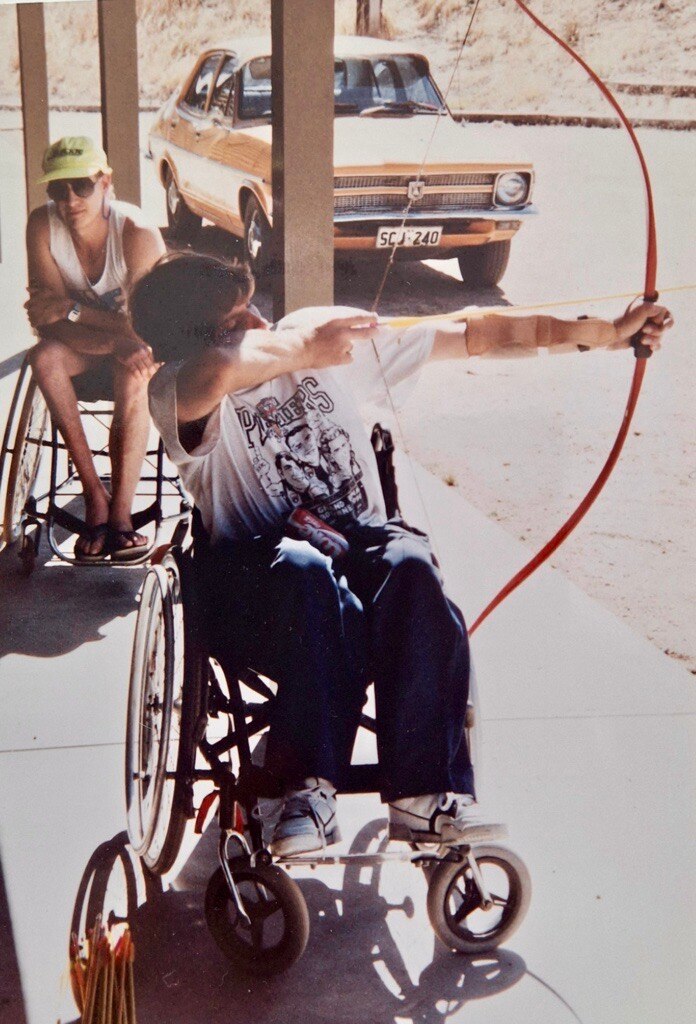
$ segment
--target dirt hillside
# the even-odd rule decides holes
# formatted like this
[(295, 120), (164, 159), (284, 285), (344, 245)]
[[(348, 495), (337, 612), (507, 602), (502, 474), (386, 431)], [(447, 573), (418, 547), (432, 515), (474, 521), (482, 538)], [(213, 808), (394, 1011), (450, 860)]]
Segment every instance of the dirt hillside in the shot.
[[(452, 107), (466, 110), (606, 113), (606, 107), (583, 73), (509, 0), (481, 0), (470, 38), (453, 80), (449, 98)], [(696, 85), (696, 21), (691, 0), (534, 0), (530, 5), (606, 79)], [(145, 0), (138, 0), (141, 102), (151, 104), (162, 100), (190, 67), (199, 49), (220, 40), (269, 30), (270, 4), (263, 0)], [(49, 65), (49, 86), (52, 100), (60, 104), (98, 103), (99, 94), (96, 1), (45, 4)], [(448, 84), (475, 0), (383, 0), (383, 35), (411, 40), (430, 57), (436, 77), (443, 87)], [(0, 102), (19, 103), (19, 85), (15, 6), (0, 7)], [(630, 115), (696, 117), (696, 100), (626, 96), (626, 107)], [(353, 32), (356, 0), (336, 0), (336, 26), (338, 32)]]

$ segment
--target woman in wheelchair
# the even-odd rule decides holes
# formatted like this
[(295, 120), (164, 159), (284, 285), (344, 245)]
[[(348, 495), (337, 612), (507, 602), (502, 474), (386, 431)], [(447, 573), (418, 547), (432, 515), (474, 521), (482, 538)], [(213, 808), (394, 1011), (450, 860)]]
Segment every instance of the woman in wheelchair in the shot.
[[(347, 771), (369, 680), (375, 682), (377, 738), (382, 798), (389, 806), (389, 837), (410, 842), (464, 844), (492, 838), (500, 829), (485, 822), (475, 801), (474, 777), (464, 732), (470, 661), (463, 616), (447, 597), (427, 537), (398, 518), (387, 519), (374, 453), (358, 408), (403, 388), (427, 360), (524, 354), (537, 349), (624, 348), (639, 329), (650, 346), (657, 348), (669, 314), (647, 302), (612, 323), (596, 319), (567, 322), (539, 316), (473, 315), (459, 323), (429, 322), (399, 330), (379, 323), (374, 315), (343, 308), (314, 308), (289, 315), (273, 329), (248, 309), (254, 283), (246, 267), (192, 254), (161, 262), (138, 282), (129, 297), (133, 327), (163, 365), (150, 383), (150, 410), (170, 456), (193, 497), (210, 540), (204, 560), (203, 617), (209, 626), (211, 652), (223, 662), (231, 659), (277, 681), (278, 688), (264, 765), (284, 787), (285, 802), (269, 848), (280, 857), (318, 850), (339, 839), (335, 795)], [(294, 489), (302, 495), (302, 509), (344, 536), (341, 554), (332, 558), (296, 534), (290, 514), (298, 515), (278, 467), (285, 452), (293, 455), (296, 471), (325, 486)]]
[[(67, 137), (52, 144), (44, 154), (42, 182), (46, 182), (49, 202), (31, 212), (26, 232), (30, 296), (26, 304), (29, 320), (39, 338), (29, 357), (34, 376), (65, 442), (83, 486), (87, 530), (78, 538), (75, 551), (79, 560), (100, 560), (108, 554), (116, 560), (142, 556), (146, 538), (132, 529), (131, 508), (146, 447), (149, 425), (146, 391), (154, 366), (149, 348), (135, 335), (125, 314), (125, 297), (129, 286), (155, 263), (165, 250), (159, 230), (146, 224), (138, 207), (112, 199), (111, 172), (105, 152), (85, 137)], [(76, 388), (85, 383), (101, 392), (95, 397), (114, 397), (114, 409), (109, 448), (112, 466), (111, 495), (107, 491), (96, 470), (78, 411)]]

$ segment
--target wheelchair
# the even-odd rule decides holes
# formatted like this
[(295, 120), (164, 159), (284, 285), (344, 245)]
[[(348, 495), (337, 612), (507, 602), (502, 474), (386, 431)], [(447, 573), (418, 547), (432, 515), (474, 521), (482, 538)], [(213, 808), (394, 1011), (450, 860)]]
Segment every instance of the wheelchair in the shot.
[[(427, 911), (435, 933), (449, 949), (475, 955), (494, 948), (509, 938), (522, 922), (531, 898), (531, 880), (526, 866), (514, 852), (494, 843), (455, 846), (397, 843), (401, 850), (382, 849), (378, 852), (337, 854), (330, 849), (287, 857), (273, 857), (266, 845), (274, 823), (268, 819), (281, 803), (262, 767), (262, 757), (276, 685), (256, 672), (213, 660), (206, 649), (197, 590), (197, 548), (206, 542), (195, 510), (191, 523), (180, 523), (161, 562), (148, 570), (141, 592), (131, 664), (126, 744), (125, 779), (128, 832), (132, 849), (152, 873), (163, 874), (174, 867), (189, 819), (196, 819), (195, 831), (201, 833), (213, 805), (217, 802), (219, 867), (209, 880), (205, 898), (205, 918), (215, 942), (237, 971), (267, 976), (287, 970), (302, 954), (309, 938), (309, 913), (299, 885), (283, 870), (285, 866), (351, 865), (355, 869), (406, 860), (424, 872), (428, 884)], [(377, 424), (371, 434), (390, 517), (399, 509), (392, 461), (392, 436)], [(342, 793), (379, 793), (379, 765), (352, 764)], [(472, 754), (478, 749), (475, 683), (466, 716), (467, 737)], [(193, 788), (204, 781), (213, 787), (196, 808)], [(375, 720), (363, 713), (360, 727), (374, 734)]]
[[(28, 358), (24, 359), (11, 402), (0, 453), (0, 487), (4, 486), (2, 545), (17, 545), (22, 574), (29, 575), (35, 567), (44, 528), (51, 554), (62, 562), (81, 565), (141, 565), (149, 560), (152, 549), (149, 545), (142, 556), (124, 561), (81, 561), (65, 548), (60, 533), (79, 534), (86, 528), (85, 522), (69, 511), (68, 505), (82, 494), (80, 483), (66, 447), (52, 421), (43, 396), (32, 376)], [(138, 530), (152, 522), (155, 527), (155, 543), (162, 523), (189, 513), (190, 507), (176, 475), (165, 473), (164, 448), (161, 440), (147, 454), (136, 497), (153, 499), (146, 506), (133, 514), (133, 529)], [(80, 414), (84, 419), (93, 458), (98, 465), (108, 460), (108, 431), (113, 410), (113, 393), (109, 376), (97, 370), (74, 379)], [(45, 449), (51, 453), (48, 479), (39, 476)], [(177, 513), (164, 516), (164, 497), (176, 500)], [(110, 473), (100, 472), (100, 479), (108, 486)]]

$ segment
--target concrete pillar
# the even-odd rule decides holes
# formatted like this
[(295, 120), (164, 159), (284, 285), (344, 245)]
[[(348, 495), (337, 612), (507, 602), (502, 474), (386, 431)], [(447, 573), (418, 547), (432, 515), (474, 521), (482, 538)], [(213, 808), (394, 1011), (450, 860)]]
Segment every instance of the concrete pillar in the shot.
[(139, 146), (139, 100), (137, 54), (136, 0), (98, 0), (98, 11), (102, 121), (102, 142), (114, 174), (114, 181), (118, 197), (139, 206), (141, 200)]
[(271, 0), (272, 34), (273, 143), (272, 148), (273, 185), (273, 251), (282, 268), (273, 285), (274, 317), (279, 317), (298, 308), (309, 305), (331, 305), (333, 301), (333, 62), (334, 3), (322, 0)]
[(381, 14), (382, 0), (357, 0), (356, 25), (356, 34), (360, 35), (379, 36), (381, 31)]
[(22, 3), (17, 5), (17, 14), (25, 171), (27, 212), (45, 202), (45, 186), (36, 184), (36, 179), (40, 176), (43, 153), (49, 144), (49, 114), (43, 3)]

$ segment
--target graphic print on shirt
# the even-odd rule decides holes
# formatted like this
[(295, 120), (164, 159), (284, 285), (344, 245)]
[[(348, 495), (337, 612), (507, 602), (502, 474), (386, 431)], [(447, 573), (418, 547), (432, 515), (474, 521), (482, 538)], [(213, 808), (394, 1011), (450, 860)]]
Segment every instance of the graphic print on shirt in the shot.
[(320, 389), (315, 378), (305, 377), (290, 398), (281, 404), (276, 397), (266, 397), (255, 405), (235, 405), (235, 411), (246, 437), (251, 464), (262, 487), (268, 496), (285, 501), (288, 513), (299, 507), (306, 508), (330, 525), (338, 525), (357, 520), (368, 508), (367, 494), (362, 480), (363, 471), (357, 460), (347, 432), (329, 417), (335, 406), (330, 396)]

